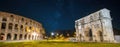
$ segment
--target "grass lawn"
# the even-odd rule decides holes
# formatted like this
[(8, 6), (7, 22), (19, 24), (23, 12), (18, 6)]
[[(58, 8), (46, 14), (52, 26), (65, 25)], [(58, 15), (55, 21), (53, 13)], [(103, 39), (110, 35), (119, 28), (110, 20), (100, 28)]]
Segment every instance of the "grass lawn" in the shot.
[(6, 43), (4, 42), (0, 42), (0, 47), (120, 47), (120, 43), (99, 43), (85, 42), (78, 42), (80, 43), (76, 42), (69, 42), (59, 41), (61, 42), (55, 41), (31, 41), (29, 42), (10, 42)]

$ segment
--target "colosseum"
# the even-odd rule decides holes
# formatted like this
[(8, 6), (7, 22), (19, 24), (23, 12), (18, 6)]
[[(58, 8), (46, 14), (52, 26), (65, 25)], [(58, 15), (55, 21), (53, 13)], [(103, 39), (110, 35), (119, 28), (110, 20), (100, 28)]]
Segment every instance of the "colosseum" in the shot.
[(0, 41), (8, 40), (12, 41), (10, 40), (39, 40), (43, 39), (44, 34), (45, 32), (44, 33), (44, 28), (43, 28), (41, 23), (38, 22), (28, 18), (14, 14), (5, 12), (0, 12)]

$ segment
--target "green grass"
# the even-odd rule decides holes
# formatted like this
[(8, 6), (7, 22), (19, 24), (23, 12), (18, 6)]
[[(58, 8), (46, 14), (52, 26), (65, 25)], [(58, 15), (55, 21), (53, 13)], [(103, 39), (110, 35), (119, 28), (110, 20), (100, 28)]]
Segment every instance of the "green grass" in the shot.
[(78, 42), (80, 43), (76, 42), (72, 42), (58, 41), (31, 41), (29, 42), (11, 42), (7, 43), (3, 42), (0, 42), (0, 47), (120, 47), (120, 43), (97, 43), (93, 42), (95, 43), (91, 42)]

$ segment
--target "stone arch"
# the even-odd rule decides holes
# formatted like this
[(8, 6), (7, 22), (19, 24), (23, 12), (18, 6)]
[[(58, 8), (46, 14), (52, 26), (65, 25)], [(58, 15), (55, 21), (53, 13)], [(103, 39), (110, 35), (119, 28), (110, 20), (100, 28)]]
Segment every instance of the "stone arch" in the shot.
[(14, 34), (14, 40), (17, 40), (17, 34)]
[(7, 18), (3, 18), (2, 21), (7, 21)]
[(21, 18), (21, 21), (24, 22), (24, 18)]
[(14, 29), (17, 30), (18, 30), (18, 24), (15, 24)]
[(23, 32), (23, 25), (21, 25), (20, 28)]
[(22, 34), (20, 34), (19, 39), (20, 40), (22, 40)]
[(89, 36), (92, 37), (92, 29), (89, 29)]
[(25, 34), (24, 39), (27, 39), (27, 34)]
[(36, 36), (32, 35), (32, 40), (36, 39), (34, 37)]
[(12, 15), (10, 15), (10, 20), (13, 21), (14, 21), (14, 16)]
[(6, 29), (6, 23), (2, 23), (1, 28), (2, 29)]
[(90, 39), (88, 40), (92, 41), (93, 40), (93, 36), (92, 29), (89, 29), (89, 35)]
[(82, 41), (82, 34), (79, 34), (80, 38), (80, 41)]
[(29, 35), (28, 38), (29, 40), (31, 37), (31, 35)]
[(101, 42), (103, 41), (103, 32), (102, 31), (98, 31), (98, 36)]
[(4, 40), (5, 34), (4, 33), (0, 33), (0, 40)]
[(13, 24), (11, 23), (10, 22), (8, 27), (11, 31), (12, 29)]
[(85, 36), (88, 37), (88, 28), (83, 29), (85, 30)]
[(11, 36), (12, 37), (10, 33), (8, 33), (7, 36), (7, 40), (11, 40)]
[(9, 16), (12, 18), (15, 16), (11, 15)]
[(39, 37), (41, 36), (37, 36), (37, 39), (41, 38)]
[(93, 39), (93, 36), (92, 29), (88, 28), (86, 28), (85, 35), (89, 40), (90, 41), (94, 40)]

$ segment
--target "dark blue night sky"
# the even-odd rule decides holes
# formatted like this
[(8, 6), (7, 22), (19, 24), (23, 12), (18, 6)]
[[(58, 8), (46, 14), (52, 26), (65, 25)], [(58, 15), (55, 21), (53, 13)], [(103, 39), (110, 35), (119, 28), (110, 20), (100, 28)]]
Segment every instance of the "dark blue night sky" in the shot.
[(35, 20), (43, 24), (43, 26), (47, 32), (48, 33), (52, 32), (56, 30), (69, 30), (74, 29), (74, 21), (80, 18), (88, 15), (89, 14), (99, 10), (103, 8), (107, 8), (107, 9), (111, 10), (111, 15), (113, 19), (113, 27), (119, 29), (120, 29), (120, 23), (119, 25), (120, 21), (119, 17), (120, 15), (119, 16), (120, 12), (120, 8), (119, 5), (120, 7), (119, 1), (111, 0), (0, 0), (0, 11), (3, 11), (12, 13), (24, 16)]

